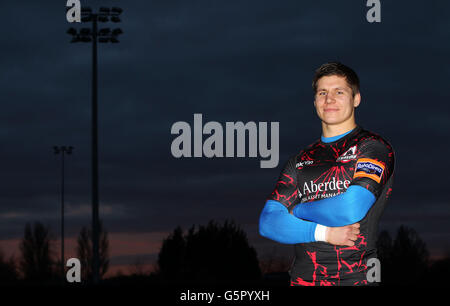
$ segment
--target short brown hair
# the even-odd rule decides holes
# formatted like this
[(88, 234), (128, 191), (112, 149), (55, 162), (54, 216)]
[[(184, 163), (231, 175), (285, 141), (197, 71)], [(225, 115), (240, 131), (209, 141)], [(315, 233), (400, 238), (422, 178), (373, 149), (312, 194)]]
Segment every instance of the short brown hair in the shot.
[(315, 71), (315, 74), (313, 79), (312, 86), (314, 93), (318, 92), (317, 91), (317, 83), (319, 79), (325, 76), (330, 76), (335, 75), (345, 77), (348, 84), (352, 91), (353, 96), (359, 92), (359, 79), (357, 75), (350, 67), (346, 66), (339, 62), (330, 62), (322, 65)]

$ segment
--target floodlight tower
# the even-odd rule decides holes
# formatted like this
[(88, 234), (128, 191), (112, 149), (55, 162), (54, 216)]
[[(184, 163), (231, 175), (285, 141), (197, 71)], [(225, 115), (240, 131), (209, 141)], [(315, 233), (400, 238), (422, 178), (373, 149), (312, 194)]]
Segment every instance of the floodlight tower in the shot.
[(61, 177), (61, 271), (62, 279), (64, 280), (65, 263), (64, 254), (64, 173), (64, 160), (65, 154), (72, 154), (73, 147), (71, 146), (54, 146), (54, 154), (58, 155), (59, 154), (61, 153), (62, 158)]
[(119, 27), (112, 30), (108, 28), (97, 29), (97, 22), (105, 23), (109, 21), (116, 23), (121, 22), (120, 15), (123, 11), (121, 8), (115, 7), (110, 8), (101, 6), (98, 13), (93, 13), (92, 9), (84, 6), (81, 10), (81, 22), (92, 22), (92, 28), (82, 28), (78, 31), (74, 28), (68, 29), (67, 33), (72, 35), (71, 43), (82, 42), (92, 42), (92, 235), (93, 257), (92, 267), (93, 275), (93, 283), (98, 283), (100, 278), (99, 271), (99, 212), (98, 179), (98, 120), (97, 91), (98, 87), (97, 80), (97, 41), (100, 43), (119, 43), (118, 36), (124, 32)]

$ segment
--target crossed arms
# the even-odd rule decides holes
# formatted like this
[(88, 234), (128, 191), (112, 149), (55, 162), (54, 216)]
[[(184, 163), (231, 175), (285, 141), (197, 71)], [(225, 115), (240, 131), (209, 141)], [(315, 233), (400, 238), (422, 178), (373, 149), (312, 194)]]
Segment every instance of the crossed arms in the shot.
[(358, 185), (351, 185), (345, 193), (329, 198), (312, 202), (300, 204), (294, 207), (292, 216), (282, 203), (274, 200), (268, 200), (265, 205), (259, 219), (259, 231), (262, 236), (283, 243), (288, 244), (305, 243), (317, 241), (326, 241), (332, 243), (343, 243), (348, 242), (347, 236), (349, 229), (333, 227), (344, 227), (359, 221), (364, 218), (368, 211), (376, 200), (375, 196), (367, 189)]

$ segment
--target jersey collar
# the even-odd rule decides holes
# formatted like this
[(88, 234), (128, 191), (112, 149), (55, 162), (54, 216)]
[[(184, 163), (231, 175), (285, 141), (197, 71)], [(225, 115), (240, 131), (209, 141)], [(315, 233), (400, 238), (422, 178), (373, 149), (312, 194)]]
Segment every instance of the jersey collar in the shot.
[(320, 142), (323, 144), (331, 144), (335, 143), (340, 140), (344, 138), (346, 138), (346, 136), (350, 137), (352, 135), (360, 131), (361, 129), (361, 127), (360, 126), (356, 126), (355, 128), (347, 132), (336, 136), (330, 137), (325, 137), (321, 136)]

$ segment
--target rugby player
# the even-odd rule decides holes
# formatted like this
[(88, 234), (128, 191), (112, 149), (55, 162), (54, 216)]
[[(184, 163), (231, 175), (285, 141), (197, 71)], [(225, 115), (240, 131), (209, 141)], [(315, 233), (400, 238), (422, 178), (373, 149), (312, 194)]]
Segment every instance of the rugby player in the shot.
[(352, 69), (338, 62), (325, 63), (316, 70), (312, 84), (315, 96), (314, 105), (322, 126), (322, 134), (320, 138), (290, 158), (286, 163), (272, 193), (268, 197), (260, 216), (259, 229), (261, 235), (281, 243), (294, 245), (295, 259), (290, 270), (290, 286), (311, 286), (368, 285), (366, 274), (368, 269), (367, 264), (368, 259), (377, 257), (376, 244), (378, 222), (392, 189), (394, 166), (394, 152), (392, 146), (384, 138), (357, 125), (355, 119), (355, 109), (361, 102), (358, 76)]

